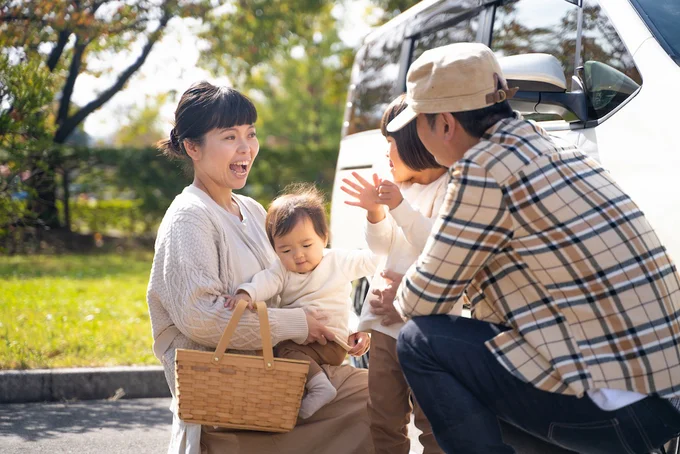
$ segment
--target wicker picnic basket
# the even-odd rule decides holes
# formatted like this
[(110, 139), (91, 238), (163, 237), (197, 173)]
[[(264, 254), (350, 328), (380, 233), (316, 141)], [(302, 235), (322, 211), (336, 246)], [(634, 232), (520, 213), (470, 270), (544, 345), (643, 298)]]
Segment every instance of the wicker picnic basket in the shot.
[(231, 338), (246, 307), (246, 301), (240, 300), (214, 352), (177, 349), (175, 361), (176, 375), (176, 394), (178, 399), (179, 417), (186, 422), (230, 428), (274, 432), (288, 432), (295, 426), (309, 366), (307, 361), (274, 358), (266, 305), (261, 302), (257, 303), (263, 349), (262, 356), (254, 356), (226, 353)]

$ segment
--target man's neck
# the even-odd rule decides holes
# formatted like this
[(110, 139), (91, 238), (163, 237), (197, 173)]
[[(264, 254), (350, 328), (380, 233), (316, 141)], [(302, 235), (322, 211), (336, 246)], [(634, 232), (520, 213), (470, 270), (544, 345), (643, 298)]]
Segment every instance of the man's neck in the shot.
[(423, 170), (418, 172), (411, 178), (411, 182), (423, 185), (429, 184), (437, 180), (440, 176), (446, 172), (446, 169), (442, 167), (438, 168), (431, 168)]
[(480, 142), (480, 138), (475, 137), (468, 134), (467, 132), (463, 131), (460, 137), (455, 143), (454, 154), (455, 152), (455, 162), (456, 162), (463, 158), (466, 152), (475, 146)]

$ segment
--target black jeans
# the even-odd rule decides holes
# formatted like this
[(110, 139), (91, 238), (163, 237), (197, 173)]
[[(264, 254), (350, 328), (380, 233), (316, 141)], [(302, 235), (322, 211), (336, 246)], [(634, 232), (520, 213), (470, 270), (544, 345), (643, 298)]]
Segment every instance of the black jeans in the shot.
[(649, 397), (615, 411), (603, 411), (586, 396), (580, 398), (542, 391), (515, 377), (502, 367), (483, 343), (502, 331), (497, 325), (461, 317), (439, 315), (414, 318), (401, 329), (397, 345), (399, 360), (407, 380), (424, 412), (431, 423), (437, 441), (446, 453), (460, 453), (509, 454), (515, 451), (503, 443), (498, 417), (550, 443), (583, 453), (612, 454), (648, 453), (661, 446), (680, 432), (680, 414), (666, 399)]

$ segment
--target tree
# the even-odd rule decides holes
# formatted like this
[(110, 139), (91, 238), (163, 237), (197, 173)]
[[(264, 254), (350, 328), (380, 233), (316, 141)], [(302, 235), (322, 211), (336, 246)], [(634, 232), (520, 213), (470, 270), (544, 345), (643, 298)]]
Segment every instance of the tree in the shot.
[(332, 2), (328, 0), (238, 0), (224, 8), (216, 9), (204, 18), (206, 28), (200, 36), (208, 45), (206, 50), (202, 52), (200, 65), (216, 74), (226, 74), (236, 86), (242, 88), (249, 77), (251, 71), (259, 64), (268, 62), (278, 56), (284, 55), (300, 42), (309, 38), (314, 29), (314, 22), (318, 14)]
[[(124, 2), (109, 0), (11, 0), (0, 7), (0, 47), (20, 58), (43, 59), (48, 70), (54, 74), (57, 81), (58, 92), (53, 139), (54, 144), (63, 144), (72, 132), (93, 112), (112, 98), (142, 66), (173, 18), (192, 17), (204, 20), (206, 41), (213, 46), (214, 53), (230, 50), (242, 67), (260, 59), (265, 59), (290, 36), (304, 29), (308, 19), (324, 2), (309, 0), (303, 2), (276, 0), (237, 1), (221, 5), (213, 0), (129, 0)], [(118, 72), (114, 82), (84, 106), (75, 106), (72, 101), (76, 80), (83, 74), (100, 75), (91, 65), (92, 61), (109, 59), (113, 53), (132, 52), (136, 47), (140, 47), (133, 62)], [(50, 166), (45, 169), (35, 169), (31, 177), (40, 178), (36, 201), (41, 205), (40, 216), (46, 226), (59, 227), (56, 205), (55, 167)], [(252, 27), (256, 17), (264, 21), (265, 28), (261, 29)], [(217, 42), (209, 38), (220, 35)]]
[(168, 134), (160, 125), (160, 111), (162, 107), (171, 97), (172, 93), (162, 93), (154, 96), (147, 96), (145, 104), (141, 107), (134, 108), (129, 114), (129, 121), (120, 128), (116, 133), (113, 142), (114, 146), (124, 148), (133, 148), (154, 147), (158, 141)]
[[(332, 14), (333, 2), (300, 2), (294, 14), (287, 7), (288, 2), (270, 1), (261, 9), (243, 10), (237, 22), (219, 22), (220, 33), (214, 33), (209, 37), (210, 51), (202, 56), (202, 63), (215, 74), (228, 76), (255, 101), (258, 109), (258, 134), (261, 139), (261, 157), (255, 163), (248, 188), (250, 195), (265, 202), (289, 183), (298, 180), (314, 181), (323, 189), (331, 189), (354, 50), (346, 46), (338, 36), (338, 22)], [(259, 46), (244, 45), (256, 35), (260, 33)]]
[[(162, 36), (170, 20), (174, 17), (199, 16), (205, 13), (211, 5), (208, 0), (181, 1), (175, 0), (137, 0), (126, 2), (116, 2), (109, 0), (14, 0), (5, 3), (0, 9), (0, 44), (4, 50), (25, 59), (43, 59), (48, 70), (54, 74), (59, 86), (53, 140), (54, 144), (64, 144), (69, 136), (90, 114), (103, 105), (122, 89), (133, 74), (143, 65), (155, 44)], [(77, 78), (86, 73), (98, 75), (88, 67), (92, 59), (102, 59), (113, 53), (129, 51), (136, 44), (141, 44), (141, 50), (134, 61), (120, 71), (112, 84), (84, 106), (74, 106), (72, 99)], [(55, 167), (50, 161), (47, 168), (34, 168), (31, 177), (37, 193), (36, 203), (41, 220), (49, 227), (59, 227), (56, 205)]]
[(346, 47), (339, 39), (333, 18), (330, 13), (331, 5), (327, 5), (310, 24), (308, 36), (299, 36), (294, 47), (289, 51), (274, 56), (266, 63), (257, 64), (251, 71), (247, 86), (254, 98), (261, 99), (260, 108), (261, 128), (265, 135), (268, 145), (312, 149), (338, 146), (339, 138), (353, 54), (353, 50)]
[(49, 148), (52, 131), (49, 119), (50, 113), (47, 108), (52, 100), (53, 77), (38, 59), (30, 59), (20, 62), (13, 61), (7, 54), (0, 54), (0, 238), (4, 237), (15, 227), (23, 221), (26, 213), (25, 197), (29, 194), (30, 188), (24, 183), (31, 177), (30, 168), (43, 168), (47, 166), (50, 158)]

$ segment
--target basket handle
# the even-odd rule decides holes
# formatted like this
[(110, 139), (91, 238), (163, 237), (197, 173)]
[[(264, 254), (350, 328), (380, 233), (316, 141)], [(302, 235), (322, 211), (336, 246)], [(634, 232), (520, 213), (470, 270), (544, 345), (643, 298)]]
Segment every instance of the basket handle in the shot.
[[(263, 302), (257, 302), (256, 304), (260, 326), (260, 332), (262, 340), (262, 349), (265, 369), (269, 370), (274, 368), (273, 348), (266, 304)], [(244, 300), (240, 300), (236, 306), (229, 322), (215, 350), (212, 360), (214, 363), (218, 363), (228, 348), (231, 339), (246, 308), (248, 303)]]

